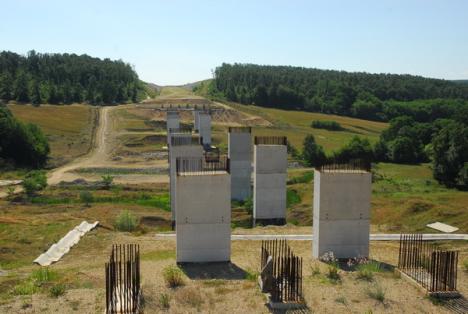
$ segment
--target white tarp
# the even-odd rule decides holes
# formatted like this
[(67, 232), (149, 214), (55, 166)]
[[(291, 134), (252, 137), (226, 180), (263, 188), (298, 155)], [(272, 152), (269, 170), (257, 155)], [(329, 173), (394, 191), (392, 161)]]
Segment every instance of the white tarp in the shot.
[(50, 247), (48, 251), (42, 254), (33, 261), (42, 266), (48, 266), (53, 263), (56, 262), (62, 258), (62, 256), (69, 252), (72, 246), (78, 243), (81, 237), (94, 228), (98, 225), (98, 221), (91, 223), (84, 221), (82, 223), (69, 232), (58, 242)]
[(459, 228), (451, 226), (450, 225), (439, 222), (434, 222), (436, 223), (427, 224), (427, 227), (429, 227), (439, 231), (447, 233), (451, 233), (456, 231), (460, 229)]

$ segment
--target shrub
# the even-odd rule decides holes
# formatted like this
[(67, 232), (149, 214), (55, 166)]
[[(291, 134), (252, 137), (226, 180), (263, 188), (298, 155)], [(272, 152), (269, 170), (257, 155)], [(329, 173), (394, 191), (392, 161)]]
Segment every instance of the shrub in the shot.
[(116, 229), (120, 231), (129, 232), (134, 231), (136, 228), (138, 224), (138, 219), (132, 214), (127, 210), (123, 210), (119, 215), (116, 220), (115, 225)]
[(181, 270), (177, 267), (173, 266), (169, 266), (163, 269), (163, 276), (167, 286), (171, 288), (175, 288), (184, 285), (183, 274)]
[(62, 284), (58, 284), (53, 286), (52, 286), (49, 291), (49, 295), (56, 298), (64, 294), (66, 290), (65, 286)]
[(313, 122), (312, 120), (311, 126), (312, 128), (323, 129), (334, 131), (341, 131), (345, 129), (336, 121), (320, 120), (314, 120)]
[(37, 170), (29, 172), (23, 180), (22, 184), (23, 188), (28, 196), (32, 196), (37, 192), (43, 190), (46, 186), (47, 188), (47, 179), (45, 171)]
[(381, 285), (376, 283), (376, 284), (369, 288), (367, 292), (370, 297), (380, 302), (384, 302), (385, 298), (385, 291), (382, 287)]
[(318, 166), (322, 165), (326, 162), (327, 158), (322, 146), (316, 143), (315, 139), (313, 135), (307, 135), (303, 142), (303, 158), (308, 166)]
[(89, 206), (94, 200), (94, 198), (91, 192), (89, 191), (81, 191), (80, 194), (80, 198), (81, 202), (85, 203), (86, 206)]
[(104, 175), (101, 177), (102, 181), (102, 182), (105, 188), (108, 189), (112, 186), (114, 178), (113, 176), (109, 175)]
[(169, 309), (170, 305), (170, 297), (169, 295), (165, 293), (161, 293), (159, 297), (159, 304), (162, 309)]

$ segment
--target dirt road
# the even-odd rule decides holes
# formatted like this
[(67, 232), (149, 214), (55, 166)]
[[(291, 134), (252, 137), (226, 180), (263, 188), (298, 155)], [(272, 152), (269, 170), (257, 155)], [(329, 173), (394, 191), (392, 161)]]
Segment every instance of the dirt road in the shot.
[(72, 162), (51, 171), (48, 176), (48, 185), (55, 185), (62, 181), (71, 181), (79, 177), (71, 173), (70, 172), (76, 169), (91, 166), (95, 167), (106, 161), (106, 139), (108, 135), (109, 122), (109, 112), (115, 108), (113, 107), (103, 107), (99, 109), (98, 125), (96, 129), (91, 149), (89, 153), (72, 161)]

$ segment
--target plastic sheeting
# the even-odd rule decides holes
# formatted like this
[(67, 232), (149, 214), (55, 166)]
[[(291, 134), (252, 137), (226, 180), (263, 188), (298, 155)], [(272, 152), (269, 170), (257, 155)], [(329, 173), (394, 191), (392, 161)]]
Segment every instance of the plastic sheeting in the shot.
[(83, 221), (82, 223), (69, 232), (58, 242), (50, 247), (48, 251), (42, 254), (33, 261), (42, 266), (48, 266), (53, 263), (61, 259), (64, 255), (70, 251), (71, 247), (78, 243), (81, 237), (91, 230), (97, 226), (99, 222), (90, 223)]

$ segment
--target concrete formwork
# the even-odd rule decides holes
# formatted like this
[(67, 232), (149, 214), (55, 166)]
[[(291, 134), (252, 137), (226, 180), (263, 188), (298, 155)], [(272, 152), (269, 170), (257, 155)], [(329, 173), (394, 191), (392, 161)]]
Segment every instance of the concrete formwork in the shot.
[(313, 227), (313, 257), (318, 258), (330, 250), (338, 258), (368, 257), (369, 253), (371, 175), (368, 171), (350, 170), (315, 170), (314, 175)]
[(211, 145), (211, 114), (207, 111), (203, 112), (199, 112), (198, 115), (198, 131), (203, 141), (204, 146), (205, 145)]
[(169, 153), (169, 165), (170, 187), (170, 197), (172, 218), (173, 226), (176, 219), (176, 211), (175, 192), (176, 162), (177, 158), (186, 157), (190, 157), (201, 158), (204, 151), (198, 136), (192, 136), (191, 134), (181, 133), (171, 133), (171, 143)]
[(176, 259), (178, 263), (191, 262), (223, 262), (230, 261), (231, 243), (231, 208), (230, 185), (230, 175), (228, 171), (198, 171), (194, 173), (178, 172), (176, 176)]
[(271, 224), (284, 224), (286, 216), (286, 191), (287, 169), (287, 149), (286, 145), (279, 145), (257, 144), (254, 147), (254, 177), (253, 214), (254, 226), (256, 223)]
[(231, 128), (230, 126), (228, 136), (228, 155), (230, 160), (231, 178), (231, 198), (235, 200), (245, 200), (251, 196), (252, 153), (252, 147), (251, 128)]

